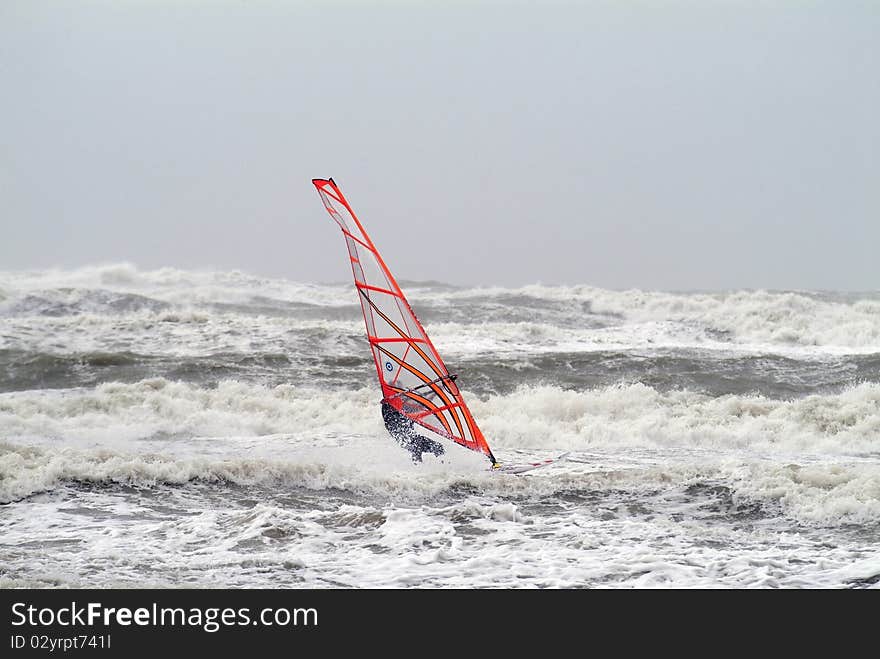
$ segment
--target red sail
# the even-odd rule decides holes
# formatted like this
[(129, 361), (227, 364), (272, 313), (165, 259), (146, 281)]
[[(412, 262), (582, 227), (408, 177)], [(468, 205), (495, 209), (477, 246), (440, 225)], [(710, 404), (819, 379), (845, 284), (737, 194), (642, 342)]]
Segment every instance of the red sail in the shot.
[(492, 452), (463, 399), (454, 379), (450, 374), (375, 246), (338, 187), (333, 180), (315, 179), (313, 181), (328, 212), (342, 230), (348, 250), (355, 284), (358, 291), (370, 344), (383, 396), (393, 407), (424, 428), (468, 448), (485, 454), (494, 463)]

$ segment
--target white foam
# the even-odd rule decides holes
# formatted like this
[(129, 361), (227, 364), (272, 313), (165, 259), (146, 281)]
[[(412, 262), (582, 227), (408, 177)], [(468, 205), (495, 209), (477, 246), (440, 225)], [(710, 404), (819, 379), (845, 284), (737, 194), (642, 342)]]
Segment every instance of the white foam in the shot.
[(528, 387), (505, 396), (471, 397), (473, 411), (497, 456), (516, 463), (566, 450), (573, 451), (572, 461), (540, 472), (537, 478), (502, 480), (487, 472), (482, 457), (454, 446), (443, 461), (430, 460), (416, 469), (383, 431), (372, 389), (330, 392), (283, 386), (273, 388), (226, 381), (214, 390), (158, 379), (133, 384), (104, 384), (93, 390), (13, 393), (0, 396), (0, 434), (9, 442), (0, 451), (0, 497), (11, 501), (71, 480), (142, 484), (230, 481), (242, 484), (282, 481), (313, 489), (336, 488), (414, 498), (430, 496), (464, 478), (486, 490), (535, 496), (567, 489), (624, 487), (635, 490), (716, 479), (725, 482), (745, 499), (778, 503), (799, 519), (823, 524), (845, 519), (868, 522), (880, 513), (880, 472), (876, 460), (880, 430), (880, 386), (866, 383), (833, 395), (777, 400), (756, 396), (711, 397), (690, 392), (660, 392), (639, 384), (582, 392), (565, 391), (554, 387)]
[(467, 289), (439, 294), (451, 299), (459, 299), (521, 295), (564, 303), (588, 304), (592, 312), (621, 315), (628, 323), (669, 321), (716, 331), (729, 332), (736, 341), (748, 344), (773, 344), (867, 349), (873, 352), (880, 351), (880, 295), (876, 292), (849, 295), (847, 299), (808, 292), (740, 291), (709, 293), (675, 293), (636, 290), (615, 291), (587, 286), (551, 286), (532, 285), (516, 289), (492, 288)]
[[(631, 446), (737, 449), (780, 453), (806, 451), (834, 454), (868, 454), (876, 452), (880, 426), (880, 384), (864, 383), (837, 393), (781, 401), (758, 395), (728, 395), (717, 397), (686, 391), (661, 392), (642, 384), (612, 386), (586, 391), (571, 391), (552, 386), (523, 387), (507, 395), (496, 395), (483, 399), (464, 392), (490, 443), (501, 447), (563, 450)], [(0, 434), (5, 437), (29, 436), (79, 441), (132, 441), (160, 435), (209, 436), (334, 433), (381, 434), (376, 392), (370, 387), (353, 390), (322, 390), (286, 385), (271, 387), (224, 380), (214, 389), (156, 378), (132, 384), (105, 383), (92, 390), (64, 390), (21, 392), (0, 395)]]
[(810, 396), (792, 400), (776, 400), (757, 395), (746, 396), (732, 395), (716, 397), (685, 391), (660, 392), (642, 384), (614, 386), (583, 392), (569, 391), (550, 386), (524, 387), (511, 394), (473, 401), (471, 407), (487, 436), (500, 446), (569, 449), (624, 446), (686, 447), (779, 452), (818, 451), (832, 453), (870, 453), (878, 451), (877, 438), (880, 434), (880, 385), (865, 383), (836, 394)]
[[(578, 463), (537, 477), (501, 477), (483, 472), (449, 471), (383, 463), (380, 468), (334, 463), (331, 452), (296, 461), (283, 452), (256, 460), (176, 458), (6, 446), (0, 464), (4, 496), (10, 498), (9, 477), (27, 495), (23, 474), (30, 478), (32, 491), (50, 488), (63, 479), (142, 486), (189, 482), (263, 484), (256, 501), (238, 502), (223, 483), (203, 492), (198, 488), (163, 488), (161, 510), (151, 507), (149, 498), (107, 489), (76, 491), (75, 496), (41, 497), (8, 508), (0, 523), (12, 576), (3, 585), (65, 586), (293, 585), (495, 587), (540, 586), (730, 587), (839, 586), (877, 577), (880, 554), (857, 542), (827, 541), (830, 528), (875, 523), (880, 503), (880, 468), (875, 464), (819, 464), (787, 467), (765, 461), (740, 461), (679, 452), (654, 452), (649, 460), (631, 453), (628, 468), (602, 468), (629, 453), (590, 454), (591, 465)], [(714, 495), (689, 493), (694, 485), (728, 488), (730, 513), (756, 505), (765, 509), (763, 520), (750, 524), (747, 518), (727, 522), (724, 510), (706, 511)], [(288, 507), (272, 496), (304, 487), (315, 491), (315, 506)], [(321, 505), (321, 497), (343, 491), (363, 495), (359, 504)], [(466, 485), (455, 503), (436, 502), (438, 492)], [(780, 518), (801, 524), (797, 532), (780, 531)], [(60, 569), (54, 545), (64, 546), (65, 570)], [(591, 497), (579, 505), (565, 502), (571, 495)], [(38, 552), (25, 546), (36, 538), (44, 544)], [(555, 504), (542, 512), (541, 501)]]
[[(140, 355), (163, 356), (205, 356), (223, 352), (246, 354), (273, 352), (295, 358), (321, 350), (327, 354), (361, 356), (366, 354), (364, 339), (355, 344), (348, 337), (363, 335), (363, 322), (318, 319), (310, 320), (294, 320), (282, 317), (254, 316), (232, 313), (209, 313), (193, 309), (176, 309), (156, 312), (146, 311), (116, 315), (100, 314), (79, 314), (74, 316), (44, 317), (21, 316), (0, 318), (0, 348), (24, 350), (61, 355), (94, 352), (132, 352)], [(310, 339), (306, 342), (301, 335), (310, 332)]]
[(302, 390), (290, 385), (282, 385), (272, 388), (229, 381), (222, 382), (215, 388), (207, 389), (185, 383), (156, 378), (132, 384), (106, 383), (89, 390), (56, 390), (0, 394), (0, 435), (7, 437), (24, 435), (76, 441), (88, 440), (128, 442), (161, 434), (184, 436), (215, 435), (259, 435), (319, 431), (323, 433), (342, 432), (376, 432), (380, 424), (375, 390), (365, 388), (354, 391), (332, 391)]
[(331, 306), (350, 305), (356, 302), (349, 285), (299, 283), (281, 279), (256, 276), (239, 271), (182, 270), (168, 267), (155, 270), (142, 270), (129, 263), (118, 263), (83, 267), (70, 270), (57, 269), (30, 271), (0, 271), (0, 287), (10, 299), (17, 295), (63, 290), (72, 302), (84, 290), (102, 290), (143, 295), (161, 301), (179, 304), (239, 303), (252, 301), (255, 296), (286, 302)]

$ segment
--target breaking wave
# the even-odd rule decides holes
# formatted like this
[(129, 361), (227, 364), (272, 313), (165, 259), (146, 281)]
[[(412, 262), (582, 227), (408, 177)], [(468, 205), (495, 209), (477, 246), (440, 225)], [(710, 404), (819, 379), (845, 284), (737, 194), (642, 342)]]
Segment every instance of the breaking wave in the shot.
[[(880, 292), (839, 294), (802, 291), (736, 291), (712, 293), (677, 293), (634, 290), (616, 291), (586, 286), (528, 286), (517, 288), (463, 288), (430, 282), (410, 282), (405, 290), (419, 313), (429, 324), (453, 321), (455, 326), (495, 323), (478, 332), (498, 341), (511, 332), (510, 341), (526, 343), (536, 335), (540, 342), (548, 332), (554, 342), (590, 341), (579, 332), (597, 329), (599, 342), (628, 341), (633, 333), (655, 342), (721, 341), (735, 344), (826, 348), (880, 353)], [(280, 315), (299, 319), (336, 317), (357, 322), (357, 302), (349, 284), (312, 284), (255, 276), (240, 272), (199, 272), (166, 268), (145, 272), (127, 263), (68, 270), (51, 270), (20, 273), (0, 272), (0, 315), (10, 317), (85, 314), (172, 314), (200, 314), (238, 311), (265, 316)]]
[[(683, 390), (659, 391), (643, 384), (617, 385), (585, 391), (571, 391), (548, 385), (522, 387), (509, 394), (483, 397), (469, 396), (472, 408), (493, 445), (504, 448), (577, 449), (632, 447), (676, 447), (792, 453), (808, 451), (835, 454), (876, 454), (880, 449), (880, 384), (864, 383), (834, 394), (806, 396), (790, 400), (779, 400), (757, 395), (712, 396)], [(211, 389), (157, 378), (131, 384), (105, 383), (93, 389), (23, 392), (0, 395), (0, 433), (4, 438), (41, 437), (61, 441), (131, 442), (158, 436), (173, 437), (264, 435), (286, 433), (304, 436), (333, 433), (379, 436), (383, 434), (375, 390), (367, 387), (355, 390), (324, 390), (286, 385), (271, 387), (226, 380)]]

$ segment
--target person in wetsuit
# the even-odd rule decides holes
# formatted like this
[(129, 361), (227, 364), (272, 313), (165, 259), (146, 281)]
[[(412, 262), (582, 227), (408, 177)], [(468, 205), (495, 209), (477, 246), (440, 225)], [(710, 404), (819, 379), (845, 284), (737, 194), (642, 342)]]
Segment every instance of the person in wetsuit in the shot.
[(436, 456), (441, 456), (445, 452), (443, 446), (438, 441), (430, 439), (421, 435), (415, 430), (413, 421), (398, 411), (389, 403), (383, 399), (381, 403), (383, 420), (388, 431), (399, 444), (411, 453), (414, 462), (422, 462), (422, 453), (430, 453)]

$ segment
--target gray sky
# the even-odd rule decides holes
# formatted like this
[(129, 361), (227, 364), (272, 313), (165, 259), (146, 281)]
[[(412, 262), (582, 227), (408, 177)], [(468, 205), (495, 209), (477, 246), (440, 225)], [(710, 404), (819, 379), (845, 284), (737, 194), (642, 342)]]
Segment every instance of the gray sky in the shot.
[(397, 277), (479, 284), (584, 283), (613, 288), (769, 288), (880, 289), (880, 2), (596, 2), (568, 3), (434, 2), (86, 1), (1, 0), (0, 5), (0, 270), (129, 261), (143, 268), (163, 267), (237, 269), (300, 280), (343, 281), (350, 275), (342, 238), (321, 205), (309, 179), (334, 176)]

